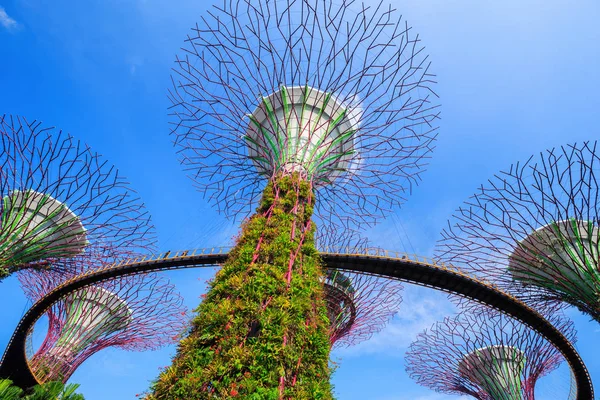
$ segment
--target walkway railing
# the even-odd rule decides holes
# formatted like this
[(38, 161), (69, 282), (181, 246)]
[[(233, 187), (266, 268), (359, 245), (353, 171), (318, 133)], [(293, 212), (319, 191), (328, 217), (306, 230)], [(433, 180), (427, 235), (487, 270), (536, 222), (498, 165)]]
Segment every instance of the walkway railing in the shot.
[[(494, 284), (468, 275), (455, 266), (437, 262), (429, 258), (407, 253), (376, 248), (359, 249), (353, 248), (324, 248), (320, 254), (326, 267), (352, 270), (358, 272), (403, 280), (468, 297), (481, 303), (487, 304), (520, 320), (552, 342), (563, 354), (570, 364), (577, 383), (575, 392), (577, 400), (589, 400), (587, 396), (593, 396), (593, 388), (587, 369), (572, 344), (541, 315), (518, 299), (502, 291)], [(30, 353), (30, 347), (27, 343), (27, 338), (36, 321), (57, 301), (71, 293), (89, 285), (127, 275), (159, 271), (217, 265), (225, 261), (230, 247), (215, 247), (193, 250), (169, 251), (154, 255), (142, 256), (121, 261), (103, 268), (89, 270), (85, 273), (63, 282), (32, 306), (19, 323), (8, 345), (0, 366), (0, 376), (10, 374), (9, 362), (16, 367), (17, 378), (21, 378), (29, 384), (36, 379), (28, 365), (26, 353)]]

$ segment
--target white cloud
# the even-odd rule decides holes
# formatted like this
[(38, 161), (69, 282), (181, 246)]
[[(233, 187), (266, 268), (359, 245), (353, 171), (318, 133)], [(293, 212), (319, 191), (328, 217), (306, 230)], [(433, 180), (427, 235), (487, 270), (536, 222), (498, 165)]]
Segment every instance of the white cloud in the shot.
[(12, 18), (7, 14), (4, 8), (0, 6), (0, 23), (3, 27), (9, 31), (14, 31), (19, 28), (19, 24)]
[(129, 66), (129, 71), (131, 75), (135, 75), (137, 73), (138, 69), (144, 65), (144, 59), (141, 57), (137, 55), (133, 55), (128, 58), (127, 62)]

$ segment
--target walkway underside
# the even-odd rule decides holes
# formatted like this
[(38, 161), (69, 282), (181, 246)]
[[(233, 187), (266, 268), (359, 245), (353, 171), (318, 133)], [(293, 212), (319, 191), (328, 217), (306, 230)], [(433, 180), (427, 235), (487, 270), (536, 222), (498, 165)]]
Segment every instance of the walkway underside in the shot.
[[(575, 349), (565, 336), (541, 315), (515, 298), (486, 283), (442, 265), (438, 265), (425, 259), (412, 258), (406, 255), (384, 251), (377, 251), (372, 254), (321, 253), (324, 268), (348, 270), (396, 279), (466, 297), (494, 308), (521, 321), (536, 331), (559, 349), (571, 367), (577, 387), (577, 400), (589, 400), (594, 398), (592, 382), (585, 365)], [(149, 259), (133, 260), (65, 282), (35, 304), (27, 311), (19, 323), (6, 349), (0, 365), (0, 378), (10, 378), (17, 385), (24, 388), (34, 386), (37, 382), (28, 365), (25, 348), (26, 339), (34, 324), (54, 302), (83, 287), (120, 276), (165, 270), (213, 266), (223, 263), (227, 257), (227, 253), (201, 253), (187, 251), (173, 255), (168, 253)]]

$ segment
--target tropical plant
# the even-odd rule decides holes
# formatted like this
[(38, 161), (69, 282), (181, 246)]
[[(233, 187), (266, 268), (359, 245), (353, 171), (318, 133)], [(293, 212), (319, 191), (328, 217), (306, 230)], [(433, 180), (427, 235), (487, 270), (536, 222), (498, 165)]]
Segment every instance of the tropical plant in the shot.
[(74, 392), (79, 388), (79, 384), (66, 384), (56, 381), (50, 382), (33, 387), (29, 392), (29, 394), (24, 395), (23, 390), (18, 387), (13, 385), (11, 380), (3, 379), (0, 382), (0, 400), (85, 400), (83, 395)]
[(5, 400), (16, 400), (20, 399), (22, 394), (22, 390), (18, 387), (12, 385), (12, 381), (4, 379), (0, 381), (0, 399)]

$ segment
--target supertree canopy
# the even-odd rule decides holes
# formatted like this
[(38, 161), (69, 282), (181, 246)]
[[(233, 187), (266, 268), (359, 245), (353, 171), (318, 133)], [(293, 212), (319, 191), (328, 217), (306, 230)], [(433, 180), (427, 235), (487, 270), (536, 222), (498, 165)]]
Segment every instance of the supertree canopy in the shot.
[[(282, 399), (331, 399), (329, 355), (331, 326), (343, 332), (357, 302), (345, 301), (358, 293), (342, 273), (337, 279), (322, 270), (315, 246), (313, 213), (327, 229), (352, 229), (371, 222), (404, 199), (422, 171), (436, 135), (437, 108), (428, 62), (418, 39), (390, 6), (361, 7), (353, 1), (309, 0), (226, 1), (211, 10), (193, 30), (175, 66), (171, 94), (174, 134), (184, 163), (198, 187), (229, 216), (247, 215), (258, 202), (257, 212), (243, 223), (241, 234), (199, 308), (190, 335), (181, 342), (172, 366), (163, 371), (148, 398), (224, 398), (236, 396)], [(326, 284), (344, 298), (327, 303), (325, 291)]]
[(600, 277), (598, 244), (599, 188), (597, 177), (600, 162), (596, 141), (577, 145), (571, 145), (546, 151), (522, 164), (513, 165), (510, 169), (495, 176), (455, 213), (436, 250), (438, 258), (491, 281), (530, 303), (560, 300), (575, 306), (600, 322)]
[(153, 246), (151, 238), (153, 230), (143, 205), (128, 187), (126, 182), (116, 169), (87, 147), (73, 138), (51, 128), (45, 128), (38, 122), (19, 117), (5, 115), (0, 117), (0, 234), (0, 278), (23, 268), (47, 269), (70, 265), (60, 261), (84, 253), (89, 244), (103, 243), (114, 248), (127, 249), (133, 252)]
[[(186, 325), (186, 314), (181, 297), (168, 281), (153, 274), (129, 276), (100, 283), (77, 290), (53, 304), (46, 314), (48, 325), (47, 332), (42, 344), (37, 351), (27, 355), (31, 370), (40, 382), (56, 380), (66, 382), (77, 368), (88, 358), (105, 348), (114, 347), (135, 351), (155, 349), (178, 340)], [(33, 301), (37, 301), (60, 283), (73, 277), (89, 268), (92, 257), (80, 257), (71, 268), (69, 273), (64, 273), (30, 270), (19, 272), (19, 279), (28, 297)], [(101, 267), (102, 260), (97, 260), (97, 267)]]
[(402, 286), (399, 282), (370, 275), (366, 275), (349, 271), (325, 270), (324, 292), (328, 318), (330, 322), (330, 340), (333, 347), (350, 346), (369, 339), (373, 334), (382, 330), (388, 322), (399, 310), (402, 299), (401, 294)]
[(418, 179), (433, 148), (438, 114), (429, 63), (418, 38), (392, 8), (381, 3), (368, 7), (352, 0), (338, 2), (309, 0), (225, 1), (209, 13), (187, 39), (183, 56), (176, 60), (171, 93), (173, 129), (184, 163), (198, 187), (230, 215), (238, 215), (241, 210), (251, 210), (268, 180), (282, 174), (296, 172), (311, 183), (318, 200), (316, 217), (348, 227), (372, 222), (386, 210), (401, 203)]
[[(478, 400), (535, 400), (535, 388), (539, 379), (556, 369), (564, 359), (557, 349), (531, 329), (511, 318), (493, 310), (479, 306), (437, 323), (428, 331), (421, 333), (406, 354), (407, 371), (419, 384), (439, 392), (450, 394), (469, 395)], [(551, 313), (548, 317), (553, 324), (562, 331), (571, 341), (575, 341), (575, 332), (572, 323), (561, 314)]]
[[(348, 347), (369, 339), (376, 333), (382, 330), (386, 325), (401, 308), (403, 286), (399, 281), (345, 270), (325, 269), (323, 278), (325, 299), (328, 318), (330, 322), (330, 340), (333, 347)], [(342, 252), (360, 254), (368, 253), (378, 249), (370, 245), (370, 240), (355, 231), (328, 229), (320, 231), (316, 239), (316, 245), (320, 252)]]

